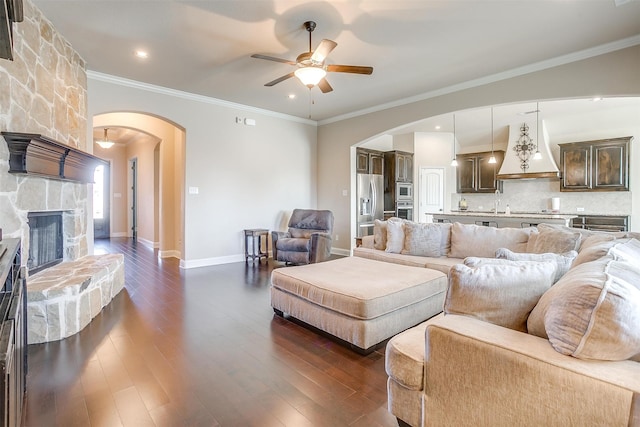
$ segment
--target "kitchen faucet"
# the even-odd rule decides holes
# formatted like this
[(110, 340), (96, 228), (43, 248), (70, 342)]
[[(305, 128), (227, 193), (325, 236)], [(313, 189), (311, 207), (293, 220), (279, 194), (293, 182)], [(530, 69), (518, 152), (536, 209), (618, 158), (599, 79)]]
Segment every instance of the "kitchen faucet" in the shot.
[(497, 214), (498, 214), (498, 208), (500, 204), (500, 190), (498, 189), (496, 189), (495, 194), (494, 209), (494, 213)]

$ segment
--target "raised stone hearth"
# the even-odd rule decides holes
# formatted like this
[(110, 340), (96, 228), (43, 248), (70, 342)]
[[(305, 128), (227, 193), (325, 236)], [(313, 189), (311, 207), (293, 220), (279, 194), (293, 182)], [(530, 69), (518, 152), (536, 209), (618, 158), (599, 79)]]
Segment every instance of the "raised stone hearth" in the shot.
[(124, 287), (124, 256), (120, 254), (108, 254), (106, 255), (89, 255), (74, 261), (65, 262), (46, 269), (29, 277), (27, 291), (28, 343), (33, 344), (59, 340), (75, 334), (84, 328)]

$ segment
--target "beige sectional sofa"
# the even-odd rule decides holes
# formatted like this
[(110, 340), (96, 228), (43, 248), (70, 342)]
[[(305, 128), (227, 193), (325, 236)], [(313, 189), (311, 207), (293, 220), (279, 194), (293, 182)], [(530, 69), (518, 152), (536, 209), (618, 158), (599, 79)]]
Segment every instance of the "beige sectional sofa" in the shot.
[[(640, 244), (635, 233), (595, 233), (542, 224), (536, 229), (501, 229), (459, 224), (418, 226), (404, 222), (403, 229), (410, 228), (401, 247), (381, 243), (382, 224), (378, 224), (377, 235), (364, 238), (362, 247), (354, 249), (354, 255), (389, 262), (421, 266), (450, 272), (443, 313), (392, 338), (386, 346), (386, 368), (388, 376), (388, 408), (401, 425), (422, 426), (472, 425), (477, 426), (523, 425), (640, 426)], [(418, 236), (433, 242), (420, 247), (405, 241), (414, 237), (417, 227), (425, 228)], [(495, 252), (508, 260), (495, 260)], [(436, 246), (438, 226), (442, 236)]]

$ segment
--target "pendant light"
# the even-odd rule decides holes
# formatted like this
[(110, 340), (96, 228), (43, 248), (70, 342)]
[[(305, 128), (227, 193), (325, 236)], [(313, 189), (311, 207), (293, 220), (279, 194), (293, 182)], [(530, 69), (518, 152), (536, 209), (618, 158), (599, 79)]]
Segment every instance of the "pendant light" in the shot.
[(100, 146), (105, 149), (111, 148), (114, 144), (114, 142), (109, 140), (107, 136), (108, 128), (104, 128), (104, 135), (103, 140), (97, 140), (96, 143)]
[(493, 107), (491, 107), (491, 155), (488, 161), (489, 164), (496, 164), (496, 159), (494, 153), (494, 120)]
[(537, 102), (536, 105), (536, 151), (533, 157), (534, 160), (538, 160), (542, 159), (542, 155), (539, 151), (539, 102)]
[(453, 158), (451, 164), (451, 166), (455, 167), (459, 166), (456, 158), (456, 133), (455, 118), (455, 114), (453, 114)]

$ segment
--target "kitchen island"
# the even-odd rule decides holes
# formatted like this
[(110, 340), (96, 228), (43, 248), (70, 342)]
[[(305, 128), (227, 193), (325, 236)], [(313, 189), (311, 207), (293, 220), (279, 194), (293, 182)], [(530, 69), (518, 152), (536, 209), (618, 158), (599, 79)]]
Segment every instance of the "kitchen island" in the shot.
[(466, 224), (474, 224), (501, 228), (508, 227), (522, 228), (526, 227), (535, 226), (541, 223), (554, 224), (570, 226), (572, 219), (577, 217), (577, 215), (563, 214), (548, 212), (512, 212), (508, 214), (501, 212), (497, 214), (492, 211), (454, 211), (448, 213), (438, 214), (433, 214), (433, 222), (458, 222)]

